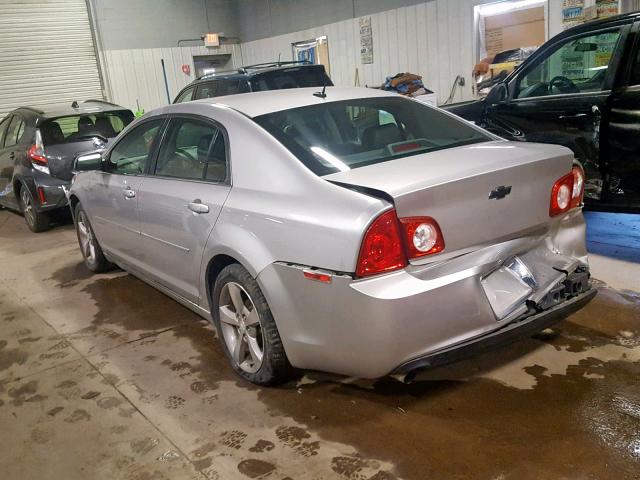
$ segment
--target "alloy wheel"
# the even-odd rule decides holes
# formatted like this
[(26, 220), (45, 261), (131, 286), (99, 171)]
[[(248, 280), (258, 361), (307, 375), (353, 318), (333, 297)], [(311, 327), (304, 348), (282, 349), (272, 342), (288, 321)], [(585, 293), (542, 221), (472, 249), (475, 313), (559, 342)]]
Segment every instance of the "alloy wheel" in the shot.
[(222, 288), (219, 299), (219, 307), (220, 323), (224, 340), (228, 350), (231, 354), (232, 360), (239, 368), (248, 373), (254, 373), (259, 370), (263, 362), (264, 346), (262, 328), (258, 312), (251, 297), (241, 285), (235, 282), (228, 282)]
[(21, 201), (22, 202), (23, 214), (28, 224), (32, 226), (35, 224), (35, 215), (33, 203), (30, 195), (26, 188), (27, 187), (23, 187), (20, 193)]
[(81, 249), (84, 256), (88, 261), (92, 263), (96, 261), (96, 248), (95, 248), (93, 235), (84, 211), (79, 212), (77, 222), (77, 226)]

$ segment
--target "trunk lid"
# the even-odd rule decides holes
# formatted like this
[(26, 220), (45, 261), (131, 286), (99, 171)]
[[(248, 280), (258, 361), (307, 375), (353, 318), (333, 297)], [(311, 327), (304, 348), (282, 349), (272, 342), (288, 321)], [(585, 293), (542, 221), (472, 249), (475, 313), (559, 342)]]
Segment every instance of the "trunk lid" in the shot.
[(549, 210), (552, 187), (557, 180), (571, 171), (574, 153), (564, 147), (516, 142), (494, 141), (449, 149), (407, 157), (328, 175), (322, 178), (333, 182), (382, 191), (392, 197), (399, 217), (430, 216), (438, 222), (443, 233), (446, 253), (516, 237), (550, 223)]

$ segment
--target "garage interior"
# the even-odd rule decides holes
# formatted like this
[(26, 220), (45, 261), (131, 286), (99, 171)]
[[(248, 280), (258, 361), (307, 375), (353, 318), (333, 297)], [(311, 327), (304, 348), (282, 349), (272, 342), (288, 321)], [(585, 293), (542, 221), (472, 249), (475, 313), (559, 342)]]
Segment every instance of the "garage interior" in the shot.
[[(410, 385), (389, 377), (373, 381), (306, 370), (290, 382), (274, 387), (256, 386), (238, 377), (229, 365), (213, 325), (123, 269), (94, 275), (83, 263), (73, 218), (68, 209), (56, 216), (49, 230), (33, 234), (19, 212), (0, 207), (0, 442), (2, 479), (334, 479), (338, 480), (447, 479), (640, 479), (640, 204), (626, 205), (587, 206), (584, 211), (591, 278), (599, 293), (585, 308), (538, 334), (449, 365), (421, 371)], [(50, 107), (95, 99), (122, 106), (139, 116), (170, 104), (196, 78), (263, 63), (303, 61), (322, 65), (336, 87), (379, 87), (400, 72), (418, 75), (425, 90), (422, 101), (439, 107), (485, 98), (496, 82), (518, 68), (529, 55), (568, 28), (612, 15), (640, 11), (640, 1), (552, 0), (128, 0), (0, 0), (0, 119), (25, 106)], [(0, 193), (7, 190), (11, 176), (0, 169)], [(516, 51), (521, 57), (492, 62), (503, 51)], [(627, 189), (624, 179), (610, 189)]]

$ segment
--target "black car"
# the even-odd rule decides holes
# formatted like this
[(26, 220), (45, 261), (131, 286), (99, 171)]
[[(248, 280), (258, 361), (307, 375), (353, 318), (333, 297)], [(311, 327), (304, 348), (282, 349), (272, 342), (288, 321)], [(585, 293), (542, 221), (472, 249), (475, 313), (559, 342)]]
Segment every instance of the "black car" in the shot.
[(39, 232), (48, 229), (52, 212), (67, 206), (66, 190), (72, 178), (76, 157), (80, 154), (101, 149), (134, 119), (134, 113), (122, 107), (100, 100), (89, 100), (79, 104), (75, 102), (69, 107), (51, 109), (24, 107), (16, 109), (0, 122), (0, 205), (23, 213), (26, 223), (32, 231)]
[(246, 66), (234, 71), (209, 74), (201, 77), (189, 84), (178, 94), (173, 103), (180, 103), (199, 99), (259, 91), (306, 87), (312, 87), (333, 86), (323, 66), (302, 61), (294, 62), (282, 62), (266, 63)]
[(640, 11), (591, 22), (569, 29), (549, 40), (503, 81), (493, 87), (485, 99), (446, 106), (447, 110), (474, 122), (507, 139), (560, 144), (571, 148), (586, 169), (585, 201), (588, 207), (604, 210), (640, 212), (640, 33)]

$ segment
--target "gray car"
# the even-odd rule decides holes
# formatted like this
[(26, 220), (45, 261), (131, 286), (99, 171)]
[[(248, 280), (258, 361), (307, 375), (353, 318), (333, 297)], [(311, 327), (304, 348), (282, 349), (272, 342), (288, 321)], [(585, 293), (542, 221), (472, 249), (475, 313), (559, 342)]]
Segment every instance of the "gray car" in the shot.
[(443, 111), (391, 93), (368, 89), (327, 87), (244, 94), (172, 105), (153, 111), (129, 126), (101, 157), (101, 170), (77, 174), (69, 193), (82, 252), (89, 269), (102, 272), (114, 262), (214, 323), (234, 371), (253, 383), (272, 384), (287, 380), (296, 369), (313, 369), (366, 378), (396, 375), (409, 380), (420, 369), (436, 366), (538, 332), (585, 305), (596, 293), (590, 284), (582, 210), (583, 172), (568, 149), (557, 146), (508, 142)]
[(16, 109), (0, 122), (0, 205), (21, 212), (24, 216), (27, 225), (33, 232), (41, 232), (49, 228), (52, 215), (61, 210), (67, 213), (67, 199), (65, 192), (71, 181), (77, 156), (106, 146), (135, 117), (131, 111), (117, 105), (100, 100), (90, 100), (79, 103), (75, 102), (69, 105), (48, 107), (24, 107)]

